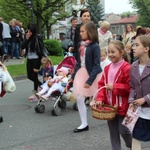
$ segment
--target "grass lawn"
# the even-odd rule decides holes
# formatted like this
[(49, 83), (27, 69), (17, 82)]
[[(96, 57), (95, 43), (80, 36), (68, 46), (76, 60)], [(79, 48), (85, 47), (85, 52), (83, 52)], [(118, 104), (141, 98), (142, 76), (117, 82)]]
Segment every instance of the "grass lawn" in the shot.
[[(13, 77), (21, 75), (26, 75), (26, 62), (25, 60), (24, 64), (12, 65), (7, 66), (7, 68), (11, 76)], [(58, 64), (63, 60), (63, 56), (50, 56), (49, 58), (52, 60), (53, 64), (54, 65)]]

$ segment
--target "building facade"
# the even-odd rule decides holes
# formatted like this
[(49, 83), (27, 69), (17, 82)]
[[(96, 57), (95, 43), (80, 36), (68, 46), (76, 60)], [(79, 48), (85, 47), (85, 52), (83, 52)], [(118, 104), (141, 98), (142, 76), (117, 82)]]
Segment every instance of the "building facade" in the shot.
[[(57, 39), (62, 40), (64, 37), (67, 30), (67, 27), (68, 29), (71, 25), (70, 20), (72, 16), (70, 18), (66, 18), (66, 19), (62, 21), (62, 20), (57, 21), (57, 23), (56, 24), (52, 26), (51, 32), (50, 39)], [(72, 3), (66, 3), (65, 10), (66, 12), (70, 12), (71, 15), (74, 9), (77, 13), (78, 11), (77, 15), (78, 17), (78, 21), (80, 24), (79, 10), (80, 10), (86, 7), (86, 0), (73, 0)], [(101, 0), (101, 4), (103, 5), (105, 11), (105, 0)]]
[(138, 16), (134, 15), (135, 16), (131, 16), (124, 18), (118, 20), (110, 23), (111, 25), (110, 30), (113, 34), (122, 35), (126, 30), (126, 28), (127, 24), (131, 24), (135, 30), (136, 26), (136, 22), (138, 18)]

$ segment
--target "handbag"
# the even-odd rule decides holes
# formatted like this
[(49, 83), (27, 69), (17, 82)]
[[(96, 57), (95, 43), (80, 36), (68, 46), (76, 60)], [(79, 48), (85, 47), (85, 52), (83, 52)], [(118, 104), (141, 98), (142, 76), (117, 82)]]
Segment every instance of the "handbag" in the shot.
[[(43, 55), (43, 57), (48, 57), (48, 55), (49, 54), (46, 48), (44, 45), (43, 41), (40, 41), (39, 38), (41, 38), (38, 36), (36, 37), (37, 48), (38, 48), (38, 51), (41, 55)], [(42, 45), (42, 47), (40, 48), (40, 42), (41, 42)], [(42, 48), (42, 49), (41, 49)]]
[(127, 113), (122, 123), (122, 125), (126, 126), (130, 131), (131, 132), (132, 132), (137, 121), (139, 117), (139, 113), (141, 109), (141, 107), (139, 106), (133, 105), (133, 108), (128, 108)]
[(3, 71), (2, 74), (2, 80), (4, 88), (4, 91), (10, 93), (14, 92), (16, 90), (16, 86), (13, 80), (6, 67), (4, 65), (2, 71)]

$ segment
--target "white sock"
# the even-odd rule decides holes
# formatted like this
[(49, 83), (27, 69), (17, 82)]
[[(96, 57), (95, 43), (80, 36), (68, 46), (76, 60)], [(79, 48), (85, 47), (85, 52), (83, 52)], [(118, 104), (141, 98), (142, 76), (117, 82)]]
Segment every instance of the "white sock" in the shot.
[(132, 150), (141, 150), (141, 142), (139, 140), (132, 138)]
[(77, 128), (80, 129), (82, 129), (86, 127), (88, 125), (87, 120), (87, 110), (84, 100), (85, 102), (85, 97), (83, 96), (78, 96), (77, 99), (77, 104), (80, 117), (81, 121), (81, 125)]

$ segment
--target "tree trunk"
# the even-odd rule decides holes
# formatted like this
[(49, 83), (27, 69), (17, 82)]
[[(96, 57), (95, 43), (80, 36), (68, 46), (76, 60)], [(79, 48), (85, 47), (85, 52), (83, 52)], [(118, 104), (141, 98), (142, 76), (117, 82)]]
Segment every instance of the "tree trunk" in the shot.
[(40, 14), (37, 14), (37, 33), (40, 34), (42, 33), (42, 29), (41, 31), (42, 27), (42, 18)]
[(47, 22), (46, 25), (46, 29), (47, 35), (47, 39), (49, 39), (49, 27)]

